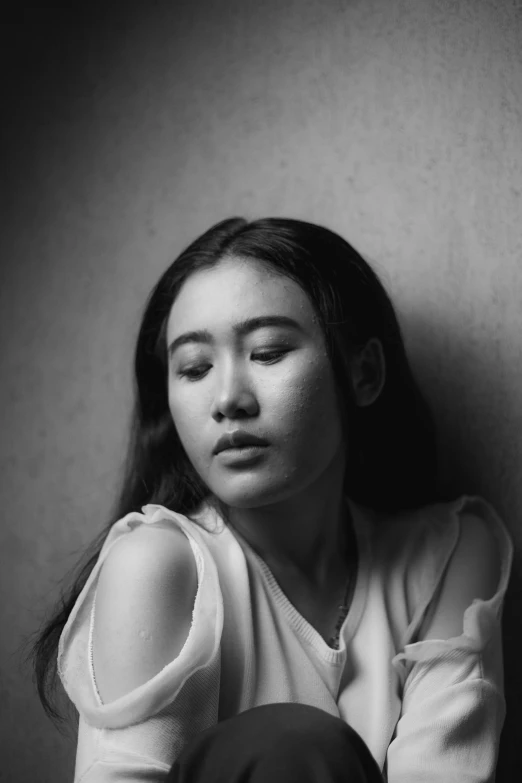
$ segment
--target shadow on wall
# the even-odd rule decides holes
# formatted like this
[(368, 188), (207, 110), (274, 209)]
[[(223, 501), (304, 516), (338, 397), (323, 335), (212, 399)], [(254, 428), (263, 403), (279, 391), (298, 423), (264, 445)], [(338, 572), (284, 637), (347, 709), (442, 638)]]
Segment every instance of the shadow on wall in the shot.
[(408, 316), (404, 329), (409, 354), (421, 387), (430, 403), (436, 420), (439, 446), (440, 488), (443, 498), (450, 500), (462, 494), (479, 494), (491, 503), (506, 522), (514, 540), (515, 552), (512, 575), (505, 602), (503, 618), (504, 670), (507, 713), (501, 738), (496, 783), (512, 783), (514, 770), (522, 771), (522, 756), (518, 712), (522, 697), (519, 642), (520, 607), (522, 600), (522, 572), (513, 517), (517, 490), (514, 465), (520, 464), (520, 446), (513, 430), (513, 422), (520, 418), (520, 403), (512, 391), (518, 387), (509, 379), (498, 355), (499, 343), (492, 334), (489, 344), (486, 336), (478, 343), (473, 341), (471, 328), (468, 335), (461, 324), (453, 324), (420, 313)]

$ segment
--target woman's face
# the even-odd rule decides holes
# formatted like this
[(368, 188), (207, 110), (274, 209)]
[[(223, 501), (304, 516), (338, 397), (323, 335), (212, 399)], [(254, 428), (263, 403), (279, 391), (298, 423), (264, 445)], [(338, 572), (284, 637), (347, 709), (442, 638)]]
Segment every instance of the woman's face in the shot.
[[(297, 283), (250, 259), (226, 258), (213, 268), (194, 273), (184, 283), (170, 313), (167, 330), (169, 407), (181, 442), (191, 462), (211, 492), (227, 505), (240, 508), (253, 508), (284, 500), (306, 488), (338, 459), (344, 459), (343, 436), (333, 373), (327, 353), (323, 334), (310, 300)], [(227, 449), (215, 454), (217, 442), (222, 436), (239, 430), (262, 439), (266, 446)]]

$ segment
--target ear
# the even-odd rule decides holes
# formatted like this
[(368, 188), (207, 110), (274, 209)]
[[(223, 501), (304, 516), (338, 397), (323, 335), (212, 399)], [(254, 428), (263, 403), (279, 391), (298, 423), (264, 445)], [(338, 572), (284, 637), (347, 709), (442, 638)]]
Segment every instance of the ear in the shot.
[(353, 358), (351, 362), (351, 373), (352, 385), (356, 406), (363, 407), (368, 406), (375, 402), (384, 387), (386, 372), (384, 355), (381, 342), (376, 338), (371, 338), (367, 343)]

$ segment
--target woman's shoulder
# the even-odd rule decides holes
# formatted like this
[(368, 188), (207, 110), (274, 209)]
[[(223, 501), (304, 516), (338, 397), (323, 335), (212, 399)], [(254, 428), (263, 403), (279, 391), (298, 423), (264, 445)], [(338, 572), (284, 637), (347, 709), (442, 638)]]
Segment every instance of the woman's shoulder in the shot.
[(116, 601), (125, 602), (136, 600), (139, 605), (152, 600), (155, 593), (173, 589), (178, 597), (181, 592), (195, 594), (197, 587), (197, 568), (189, 538), (181, 526), (170, 524), (143, 524), (129, 529), (128, 534), (120, 537), (108, 550), (100, 565), (97, 582), (96, 601), (98, 615), (103, 604)]
[(204, 559), (209, 556), (207, 544), (209, 536), (205, 526), (209, 515), (199, 511), (190, 517), (161, 505), (149, 504), (142, 507), (141, 511), (130, 512), (116, 521), (109, 530), (102, 547), (93, 574), (100, 578), (102, 569), (106, 574), (109, 570), (113, 576), (124, 575), (130, 569), (124, 565), (132, 562), (133, 572), (146, 575), (150, 572), (149, 578), (157, 571), (165, 570), (164, 576), (173, 567), (186, 570), (189, 563), (192, 570), (195, 562), (199, 573)]
[(208, 666), (218, 653), (223, 617), (222, 602), (215, 564), (196, 526), (189, 518), (160, 506), (147, 506), (120, 519), (111, 527), (97, 563), (80, 595), (61, 637), (59, 653), (59, 672), (66, 690), (80, 712), (91, 724), (114, 728), (145, 718), (171, 700), (173, 688), (199, 668)]
[(450, 566), (453, 574), (470, 574), (480, 572), (486, 591), (503, 595), (511, 566), (513, 548), (510, 537), (503, 522), (493, 507), (481, 497), (463, 495), (452, 501), (435, 503), (419, 508), (387, 515), (382, 513), (378, 515), (372, 529), (374, 568), (387, 584), (398, 583), (404, 586), (411, 615), (427, 604), (434, 596)]
[[(503, 522), (493, 507), (480, 496), (462, 496), (452, 501), (438, 503), (392, 515), (379, 515), (373, 529), (374, 557), (374, 569), (388, 594), (402, 595), (409, 623), (403, 638), (409, 642), (418, 634), (427, 639), (436, 636), (444, 638), (462, 633), (463, 612), (476, 600), (479, 614), (483, 618), (487, 615), (491, 622), (499, 618), (511, 568), (513, 549), (511, 539)], [(483, 640), (486, 635), (473, 632), (474, 636)], [(472, 612), (468, 616), (471, 624)]]
[(485, 549), (489, 545), (501, 555), (507, 553), (511, 546), (510, 537), (503, 522), (491, 504), (479, 496), (463, 495), (451, 501), (440, 502), (391, 514), (379, 513), (376, 517), (373, 527), (374, 546), (376, 553), (386, 560), (391, 561), (398, 558), (413, 565), (420, 559), (425, 567), (427, 559), (435, 561), (448, 554), (447, 550), (453, 551), (459, 540), (465, 536), (468, 547)]
[(114, 571), (126, 558), (131, 559), (134, 565), (138, 565), (145, 569), (158, 557), (160, 563), (167, 563), (173, 559), (180, 564), (190, 553), (190, 541), (185, 531), (182, 523), (174, 524), (166, 521), (149, 524), (145, 522), (141, 524), (128, 524), (127, 535), (118, 536), (118, 546), (110, 548), (103, 560), (103, 567), (105, 571), (109, 567)]
[(96, 594), (96, 610), (93, 631), (93, 662), (98, 690), (104, 704), (113, 701), (148, 681), (179, 654), (188, 635), (198, 582), (196, 564), (189, 541), (183, 530), (175, 526), (141, 525), (122, 538), (109, 552), (100, 570)]

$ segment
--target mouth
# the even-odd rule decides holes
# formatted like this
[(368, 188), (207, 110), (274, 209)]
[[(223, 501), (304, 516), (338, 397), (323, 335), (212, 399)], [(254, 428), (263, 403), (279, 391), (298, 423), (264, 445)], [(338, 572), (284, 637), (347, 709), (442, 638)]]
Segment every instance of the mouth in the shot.
[(241, 465), (250, 464), (258, 461), (265, 456), (267, 449), (267, 445), (250, 444), (246, 444), (241, 446), (231, 446), (220, 450), (216, 455), (221, 462), (226, 465)]
[(226, 433), (219, 438), (214, 449), (214, 455), (218, 455), (222, 453), (231, 451), (240, 452), (245, 449), (266, 448), (269, 444), (264, 438), (239, 430), (232, 432)]

